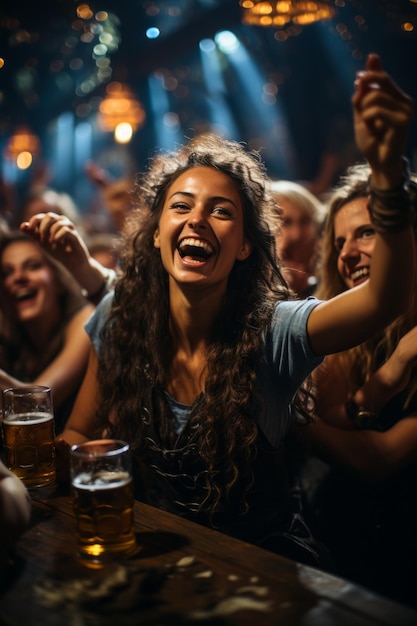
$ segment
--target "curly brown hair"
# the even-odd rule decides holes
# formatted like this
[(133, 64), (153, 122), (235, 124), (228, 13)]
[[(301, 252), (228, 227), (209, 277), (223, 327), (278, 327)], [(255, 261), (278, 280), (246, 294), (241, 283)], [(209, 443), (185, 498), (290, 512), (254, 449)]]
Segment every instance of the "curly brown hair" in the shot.
[(191, 423), (198, 423), (199, 454), (207, 466), (207, 488), (212, 510), (222, 501), (227, 501), (236, 482), (244, 476), (248, 489), (252, 481), (251, 460), (256, 452), (257, 427), (248, 410), (252, 401), (262, 402), (256, 395), (256, 369), (262, 333), (268, 328), (276, 302), (292, 297), (276, 261), (275, 243), (266, 220), (274, 201), (266, 187), (266, 173), (259, 154), (247, 151), (242, 144), (210, 134), (198, 137), (174, 152), (156, 156), (148, 172), (139, 176), (134, 190), (135, 208), (126, 225), (125, 240), (121, 257), (122, 275), (116, 286), (111, 312), (102, 332), (102, 348), (99, 359), (98, 376), (100, 391), (98, 422), (110, 432), (138, 447), (142, 446), (143, 414), (151, 414), (163, 442), (173, 442), (172, 419), (163, 394), (169, 379), (172, 341), (168, 331), (169, 311), (168, 276), (161, 262), (159, 250), (155, 249), (153, 237), (158, 225), (166, 193), (177, 177), (190, 168), (206, 166), (219, 170), (235, 181), (242, 199), (245, 235), (254, 248), (248, 259), (235, 262), (220, 312), (209, 337), (204, 391), (193, 404), (190, 417)]

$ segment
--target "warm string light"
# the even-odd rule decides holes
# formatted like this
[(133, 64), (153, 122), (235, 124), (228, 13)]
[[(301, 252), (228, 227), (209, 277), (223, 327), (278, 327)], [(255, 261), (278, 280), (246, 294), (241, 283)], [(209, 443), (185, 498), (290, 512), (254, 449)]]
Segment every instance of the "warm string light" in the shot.
[(296, 24), (302, 26), (321, 20), (329, 19), (335, 14), (335, 10), (331, 5), (329, 0), (314, 1), (296, 0), (266, 1), (262, 0), (240, 0), (240, 4), (243, 9), (243, 23), (250, 25), (254, 25), (268, 27), (284, 27), (290, 23)]
[(115, 140), (119, 143), (128, 143), (136, 130), (142, 126), (146, 118), (146, 114), (140, 102), (136, 99), (128, 86), (116, 81), (107, 85), (106, 91), (107, 95), (101, 102), (99, 106), (98, 122), (103, 131), (114, 131)]

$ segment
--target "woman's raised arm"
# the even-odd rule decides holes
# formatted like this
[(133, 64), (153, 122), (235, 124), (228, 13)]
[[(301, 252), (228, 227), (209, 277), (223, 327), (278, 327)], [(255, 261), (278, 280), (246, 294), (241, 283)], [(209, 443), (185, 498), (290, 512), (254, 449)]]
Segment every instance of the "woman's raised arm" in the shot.
[(409, 180), (404, 158), (408, 129), (413, 113), (412, 99), (398, 87), (388, 74), (383, 71), (379, 57), (370, 54), (365, 71), (359, 74), (355, 83), (355, 92), (352, 98), (356, 144), (371, 166), (370, 191), (370, 212), (377, 232), (375, 248), (371, 263), (370, 278), (366, 283), (341, 294), (318, 306), (312, 311), (308, 323), (308, 332), (313, 351), (317, 354), (327, 354), (345, 350), (364, 341), (382, 329), (408, 308), (415, 282), (414, 259), (414, 239), (411, 226), (412, 202), (409, 190)]

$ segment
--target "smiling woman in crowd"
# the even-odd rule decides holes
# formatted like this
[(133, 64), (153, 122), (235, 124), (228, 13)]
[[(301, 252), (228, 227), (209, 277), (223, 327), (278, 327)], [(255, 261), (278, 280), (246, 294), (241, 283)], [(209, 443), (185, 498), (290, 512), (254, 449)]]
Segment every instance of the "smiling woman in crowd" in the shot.
[(2, 325), (0, 331), (0, 389), (12, 386), (22, 386), (29, 383), (51, 386), (53, 397), (57, 432), (62, 431), (84, 373), (88, 357), (89, 342), (83, 326), (94, 308), (83, 296), (80, 288), (65, 269), (48, 256), (39, 244), (26, 234), (19, 231), (2, 234), (0, 238), (0, 301)]
[[(330, 549), (339, 574), (398, 600), (416, 605), (414, 575), (417, 547), (415, 528), (417, 524), (417, 508), (415, 494), (417, 471), (417, 292), (415, 281), (410, 290), (413, 296), (411, 306), (381, 333), (374, 335), (366, 342), (347, 351), (331, 355), (314, 372), (316, 395), (316, 421), (303, 431), (316, 457), (310, 457), (304, 469), (303, 478), (317, 533)], [(373, 260), (377, 243), (377, 232), (368, 206), (369, 198), (368, 184), (370, 169), (366, 164), (358, 164), (348, 170), (330, 199), (328, 216), (323, 238), (322, 263), (318, 296), (326, 299), (360, 288), (370, 280), (374, 271)], [(416, 186), (411, 190), (416, 209)], [(416, 255), (411, 262), (414, 267), (417, 262)]]
[(136, 496), (150, 503), (299, 560), (318, 563), (316, 547), (288, 491), (283, 442), (292, 420), (293, 399), (306, 377), (328, 353), (348, 349), (384, 327), (409, 304), (411, 287), (414, 283), (411, 208), (402, 158), (412, 113), (412, 102), (382, 69), (378, 56), (371, 55), (363, 72), (358, 76), (352, 101), (357, 145), (370, 164), (374, 222), (377, 232), (370, 279), (358, 289), (348, 291), (326, 302), (315, 299), (292, 300), (277, 263), (274, 239), (266, 221), (274, 201), (268, 189), (266, 173), (258, 155), (246, 151), (242, 145), (213, 135), (198, 137), (174, 153), (157, 156), (136, 187), (137, 212), (132, 214), (122, 255), (122, 274), (112, 292), (101, 301), (86, 327), (92, 342), (87, 372), (58, 448), (61, 455), (70, 444), (105, 435), (129, 441), (137, 468)]

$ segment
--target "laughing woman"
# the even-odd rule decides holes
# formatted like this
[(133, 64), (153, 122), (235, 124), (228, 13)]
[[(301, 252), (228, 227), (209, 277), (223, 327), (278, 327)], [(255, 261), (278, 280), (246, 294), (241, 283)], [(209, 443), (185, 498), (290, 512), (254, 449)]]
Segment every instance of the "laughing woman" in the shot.
[(370, 281), (325, 303), (314, 299), (292, 300), (277, 263), (274, 241), (266, 220), (275, 202), (269, 192), (265, 170), (257, 155), (246, 151), (242, 145), (213, 136), (198, 137), (172, 154), (157, 157), (137, 188), (137, 210), (131, 219), (122, 261), (124, 271), (112, 293), (102, 300), (87, 327), (92, 343), (87, 372), (62, 439), (69, 444), (106, 434), (129, 441), (137, 464), (137, 498), (296, 559), (317, 564), (315, 548), (288, 492), (284, 467), (283, 441), (292, 418), (292, 402), (304, 380), (328, 353), (343, 350), (359, 343), (384, 326), (409, 305), (409, 292), (414, 280), (412, 271), (413, 243), (406, 175), (402, 161), (413, 104), (382, 69), (379, 58), (373, 54), (357, 81), (353, 102), (357, 145), (370, 163), (374, 218), (378, 231)]
[(88, 359), (89, 342), (83, 326), (94, 308), (82, 295), (81, 290), (66, 271), (49, 257), (39, 244), (26, 234), (19, 231), (6, 233), (0, 237), (0, 302), (2, 323), (0, 330), (0, 389), (29, 384), (47, 385), (52, 389), (57, 434), (63, 429), (82, 379)]

